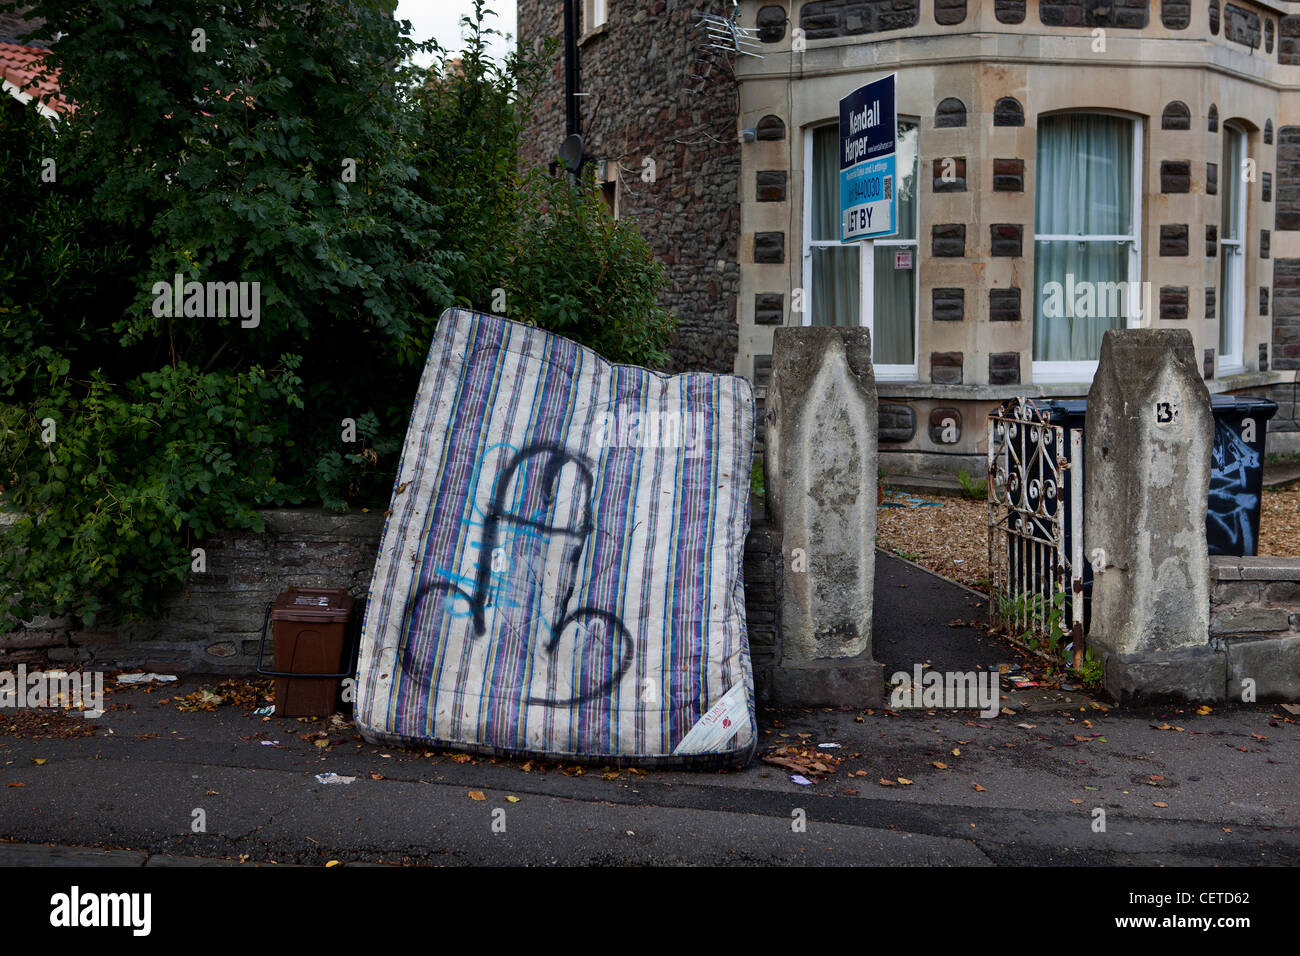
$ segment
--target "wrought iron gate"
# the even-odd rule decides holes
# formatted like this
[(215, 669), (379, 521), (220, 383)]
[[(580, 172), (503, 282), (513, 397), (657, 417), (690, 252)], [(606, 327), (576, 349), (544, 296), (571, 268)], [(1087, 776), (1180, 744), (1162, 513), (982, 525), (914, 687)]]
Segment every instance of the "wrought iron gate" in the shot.
[[(1082, 431), (1057, 425), (1028, 398), (1020, 397), (1008, 401), (990, 415), (988, 437), (989, 569), (990, 611), (993, 622), (1014, 637), (1026, 638), (1034, 649), (1050, 649), (1063, 636), (1072, 638), (1074, 667), (1082, 666), (1084, 645), (1083, 544), (1082, 526), (1083, 484)], [(1067, 553), (1067, 519), (1070, 524)]]

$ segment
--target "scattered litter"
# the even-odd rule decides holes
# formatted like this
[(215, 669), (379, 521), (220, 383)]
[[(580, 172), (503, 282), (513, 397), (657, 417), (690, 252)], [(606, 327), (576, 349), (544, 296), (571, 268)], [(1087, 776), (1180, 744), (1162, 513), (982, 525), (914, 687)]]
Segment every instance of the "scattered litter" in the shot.
[(253, 711), (255, 716), (269, 716), (274, 714), (275, 710), (275, 705), (270, 705), (258, 708)]
[(280, 740), (263, 740), (259, 742), (263, 746), (280, 746)]
[(167, 675), (150, 672), (146, 673), (132, 674), (124, 674), (118, 675), (117, 680), (120, 683), (131, 684), (138, 684), (156, 682), (175, 682), (178, 678), (174, 675)]
[(1017, 723), (1016, 727), (1028, 730), (1036, 729), (1036, 725), (1028, 723)]
[(812, 785), (812, 781), (801, 775), (796, 774), (791, 776), (792, 782), (801, 786)]
[(836, 749), (841, 748), (841, 744), (833, 742), (829, 742), (825, 743), (821, 743), (817, 746), (822, 749)]
[(356, 780), (356, 776), (342, 776), (333, 772), (329, 772), (315, 775), (315, 779), (322, 784), (351, 784)]

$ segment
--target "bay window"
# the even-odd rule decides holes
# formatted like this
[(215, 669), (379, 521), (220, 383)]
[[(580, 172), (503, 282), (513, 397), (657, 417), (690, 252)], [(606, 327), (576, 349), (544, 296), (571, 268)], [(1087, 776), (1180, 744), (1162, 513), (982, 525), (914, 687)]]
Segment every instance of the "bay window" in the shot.
[(1108, 114), (1075, 112), (1039, 117), (1037, 132), (1033, 381), (1089, 382), (1095, 372), (1103, 334), (1107, 329), (1139, 326), (1143, 309), (1149, 307), (1149, 297), (1142, 295), (1140, 277), (1141, 121)]

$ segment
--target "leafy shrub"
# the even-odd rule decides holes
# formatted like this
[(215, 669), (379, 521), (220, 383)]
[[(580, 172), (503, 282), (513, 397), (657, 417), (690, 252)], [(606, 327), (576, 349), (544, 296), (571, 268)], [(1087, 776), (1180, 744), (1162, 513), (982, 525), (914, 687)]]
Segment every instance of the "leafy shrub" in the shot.
[[(405, 65), (416, 47), (376, 0), (316, 4), (275, 0), (236, 6), (217, 0), (37, 0), (46, 42), (62, 31), (48, 58), (76, 111), (51, 125), (7, 96), (0, 103), (0, 204), (6, 229), (0, 230), (0, 507), (19, 516), (0, 536), (0, 578), (10, 617), (70, 613), (91, 622), (104, 609), (151, 615), (166, 588), (184, 580), (194, 540), (222, 528), (260, 530), (259, 507), (294, 504), (382, 506), (387, 502), (423, 361), (439, 315), (455, 302), (489, 310), (497, 288), (507, 291), (507, 315), (565, 334), (617, 361), (660, 362), (673, 322), (656, 305), (664, 274), (630, 224), (612, 222), (590, 189), (514, 168), (529, 95), (544, 64), (516, 57), (500, 68), (483, 55), (488, 35), (482, 0), (468, 22), (469, 47), (455, 67), (446, 55), (431, 72)], [(262, 304), (256, 328), (229, 317), (177, 317), (155, 312), (155, 286), (178, 275), (185, 281), (259, 282)], [(343, 420), (355, 421), (356, 441), (344, 441)], [(207, 44), (198, 51), (191, 30), (201, 23)], [(48, 159), (58, 172), (52, 183), (41, 179)], [(0, 1), (0, 13), (28, 5)]]

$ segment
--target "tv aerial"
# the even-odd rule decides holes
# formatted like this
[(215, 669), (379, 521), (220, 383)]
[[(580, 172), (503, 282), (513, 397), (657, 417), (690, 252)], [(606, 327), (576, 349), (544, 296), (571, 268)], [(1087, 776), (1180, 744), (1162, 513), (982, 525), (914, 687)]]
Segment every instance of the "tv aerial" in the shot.
[(692, 66), (690, 76), (691, 84), (686, 91), (693, 94), (702, 94), (715, 66), (722, 60), (730, 61), (739, 55), (761, 58), (759, 38), (755, 29), (743, 27), (738, 23), (739, 11), (737, 0), (731, 0), (731, 13), (727, 16), (716, 14), (702, 14), (693, 27), (698, 30), (702, 28), (705, 33), (698, 54)]

